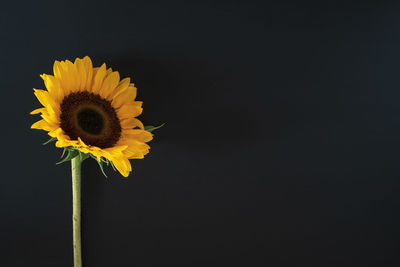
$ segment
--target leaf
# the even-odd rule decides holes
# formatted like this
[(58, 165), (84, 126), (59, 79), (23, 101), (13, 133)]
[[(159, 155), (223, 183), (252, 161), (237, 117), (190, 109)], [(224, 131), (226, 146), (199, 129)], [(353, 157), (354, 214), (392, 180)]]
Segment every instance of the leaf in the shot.
[(158, 126), (154, 126), (148, 125), (150, 126), (145, 126), (144, 129), (149, 132), (151, 132), (160, 128), (164, 126), (166, 124), (164, 123)]
[(57, 138), (55, 137), (50, 138), (49, 140), (42, 144), (42, 145), (46, 145), (52, 142), (57, 140)]
[(69, 149), (68, 151), (68, 155), (62, 160), (56, 163), (58, 165), (65, 162), (70, 160), (74, 158), (79, 155), (79, 152), (76, 150)]

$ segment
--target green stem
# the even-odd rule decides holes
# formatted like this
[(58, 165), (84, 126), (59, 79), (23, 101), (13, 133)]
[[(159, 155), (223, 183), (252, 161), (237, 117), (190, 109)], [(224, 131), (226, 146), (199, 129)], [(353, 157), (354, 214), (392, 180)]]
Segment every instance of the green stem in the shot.
[(71, 160), (72, 182), (73, 204), (73, 239), (74, 261), (74, 267), (82, 267), (81, 248), (81, 160), (79, 155)]

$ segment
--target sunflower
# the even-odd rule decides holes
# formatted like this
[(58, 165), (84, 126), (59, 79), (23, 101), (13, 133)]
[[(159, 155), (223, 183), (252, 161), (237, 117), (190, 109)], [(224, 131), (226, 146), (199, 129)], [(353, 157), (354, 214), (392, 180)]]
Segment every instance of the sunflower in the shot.
[(31, 114), (41, 114), (42, 119), (32, 125), (31, 128), (45, 130), (56, 142), (56, 147), (73, 150), (96, 158), (99, 163), (103, 161), (111, 163), (124, 177), (128, 176), (132, 169), (129, 159), (141, 159), (148, 153), (150, 148), (147, 144), (153, 137), (151, 133), (145, 129), (141, 121), (135, 118), (142, 113), (142, 101), (135, 101), (137, 89), (128, 77), (121, 80), (118, 72), (106, 67), (105, 63), (98, 67), (93, 67), (91, 59), (87, 56), (83, 58), (77, 58), (73, 64), (70, 60), (62, 61), (55, 61), (53, 69), (54, 75), (45, 74), (41, 75), (47, 90), (34, 89), (35, 96), (44, 107), (33, 110)]

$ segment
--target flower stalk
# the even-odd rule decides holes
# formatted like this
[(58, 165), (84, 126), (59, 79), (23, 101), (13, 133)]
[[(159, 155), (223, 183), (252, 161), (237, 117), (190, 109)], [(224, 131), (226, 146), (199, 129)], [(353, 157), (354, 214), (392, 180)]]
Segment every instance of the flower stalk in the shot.
[(77, 156), (71, 159), (72, 183), (73, 208), (73, 243), (74, 263), (74, 267), (82, 267), (81, 244), (81, 164), (82, 162), (81, 157)]

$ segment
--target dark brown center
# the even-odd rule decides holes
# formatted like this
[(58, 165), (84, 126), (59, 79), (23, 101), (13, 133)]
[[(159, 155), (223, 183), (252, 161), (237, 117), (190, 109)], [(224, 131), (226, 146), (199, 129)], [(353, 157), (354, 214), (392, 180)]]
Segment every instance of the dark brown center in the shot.
[(77, 92), (70, 94), (64, 98), (61, 104), (60, 126), (65, 133), (69, 136), (71, 140), (76, 140), (79, 136), (86, 144), (102, 148), (113, 147), (119, 139), (121, 135), (121, 125), (116, 113), (110, 102), (93, 93), (85, 92)]

